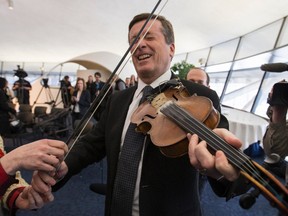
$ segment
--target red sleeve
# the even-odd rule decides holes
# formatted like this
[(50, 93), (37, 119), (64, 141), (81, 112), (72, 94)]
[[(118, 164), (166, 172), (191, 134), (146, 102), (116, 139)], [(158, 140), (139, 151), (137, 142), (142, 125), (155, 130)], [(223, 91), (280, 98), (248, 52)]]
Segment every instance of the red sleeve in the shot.
[(6, 203), (8, 207), (10, 210), (10, 215), (15, 215), (17, 210), (18, 210), (18, 209), (15, 204), (15, 202), (20, 193), (24, 190), (25, 186), (21, 187), (15, 189), (10, 193), (8, 198), (7, 199), (7, 203)]
[(0, 199), (2, 198), (6, 191), (9, 187), (10, 186), (13, 184), (18, 183), (18, 180), (13, 176), (8, 175), (3, 168), (0, 162)]

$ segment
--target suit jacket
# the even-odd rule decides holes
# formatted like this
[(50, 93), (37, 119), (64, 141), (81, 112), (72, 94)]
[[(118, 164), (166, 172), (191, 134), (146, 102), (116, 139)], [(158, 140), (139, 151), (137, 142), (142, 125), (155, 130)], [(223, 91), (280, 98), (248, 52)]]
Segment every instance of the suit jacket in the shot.
[(104, 87), (105, 83), (106, 82), (100, 81), (97, 86), (96, 82), (93, 82), (91, 85), (90, 89), (91, 97), (91, 101), (93, 101), (96, 97), (97, 90), (98, 91), (102, 91), (100, 90)]
[[(201, 215), (198, 187), (198, 172), (190, 164), (188, 155), (176, 158), (169, 158), (160, 153), (159, 149), (149, 140), (145, 150), (143, 161), (139, 197), (139, 201), (140, 215), (148, 216), (171, 215)], [(137, 87), (135, 86), (113, 94), (109, 99), (105, 110), (100, 120), (92, 131), (85, 135), (74, 146), (65, 161), (69, 169), (68, 173), (59, 185), (63, 184), (72, 176), (78, 173), (85, 167), (92, 163), (101, 161), (106, 155), (108, 164), (107, 179), (107, 189), (105, 211), (105, 215), (110, 215), (111, 200), (119, 153), (121, 136), (127, 112), (135, 91)], [(206, 87), (183, 80), (183, 83), (191, 94), (196, 93), (207, 97), (211, 99), (215, 108), (220, 109), (219, 99), (216, 92)], [(224, 186), (214, 180), (210, 180), (216, 192), (220, 195), (225, 195), (228, 184)], [(221, 119), (222, 122), (225, 126), (225, 119)]]

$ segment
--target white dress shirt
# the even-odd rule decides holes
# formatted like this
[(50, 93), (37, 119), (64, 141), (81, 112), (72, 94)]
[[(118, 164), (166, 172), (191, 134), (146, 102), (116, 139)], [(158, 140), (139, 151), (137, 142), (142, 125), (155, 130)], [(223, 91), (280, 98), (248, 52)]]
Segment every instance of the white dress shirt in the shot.
[[(129, 126), (131, 117), (134, 112), (137, 108), (142, 97), (142, 92), (143, 88), (147, 85), (140, 79), (139, 78), (137, 90), (135, 92), (132, 102), (129, 107), (124, 126), (122, 133), (121, 144), (122, 147), (124, 141), (125, 135)], [(134, 195), (134, 199), (133, 203), (132, 214), (134, 216), (139, 216), (139, 188), (141, 176), (142, 164), (143, 156), (144, 152), (144, 148), (143, 147), (142, 155), (139, 164), (137, 177)], [(170, 80), (171, 78), (171, 72), (172, 71), (168, 70), (152, 83), (149, 85), (154, 88)]]

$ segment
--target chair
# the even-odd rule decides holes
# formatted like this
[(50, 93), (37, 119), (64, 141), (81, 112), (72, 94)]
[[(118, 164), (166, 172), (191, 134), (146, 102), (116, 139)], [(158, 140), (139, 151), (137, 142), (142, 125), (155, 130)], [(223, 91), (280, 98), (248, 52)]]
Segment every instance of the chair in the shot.
[(17, 119), (21, 122), (21, 128), (19, 132), (17, 133), (31, 133), (33, 136), (34, 132), (33, 128), (35, 124), (34, 120), (34, 116), (32, 112), (20, 112), (16, 114)]
[(35, 125), (35, 129), (39, 129), (42, 133), (52, 137), (57, 138), (66, 137), (72, 127), (71, 128), (71, 123), (68, 122), (69, 113), (68, 109), (63, 109), (53, 108), (52, 110), (51, 108), (51, 113), (46, 115), (41, 121), (37, 121)]
[(35, 139), (36, 132), (35, 134), (33, 129), (34, 123), (34, 118), (32, 113), (30, 112), (20, 112), (16, 114), (17, 119), (15, 121), (15, 125), (12, 125), (16, 128), (11, 128), (11, 133), (7, 134), (4, 134), (3, 137), (7, 139), (12, 139), (13, 145), (13, 147), (17, 147), (22, 145), (24, 140), (29, 139), (29, 140), (32, 139), (31, 141)]
[(19, 112), (32, 112), (32, 107), (28, 104), (20, 104), (19, 107)]
[(32, 126), (34, 123), (34, 116), (32, 112), (18, 112), (16, 116), (18, 120), (20, 120), (22, 122), (24, 126)]
[(47, 115), (47, 107), (43, 106), (36, 106), (34, 109), (34, 121), (37, 122), (38, 122), (44, 119)]

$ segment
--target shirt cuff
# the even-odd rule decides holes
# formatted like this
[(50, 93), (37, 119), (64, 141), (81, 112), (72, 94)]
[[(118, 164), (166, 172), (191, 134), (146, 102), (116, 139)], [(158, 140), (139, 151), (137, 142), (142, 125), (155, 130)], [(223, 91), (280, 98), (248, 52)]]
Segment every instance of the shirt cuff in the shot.
[(15, 179), (15, 176), (11, 176), (6, 173), (1, 164), (0, 162), (0, 198), (2, 198), (6, 191), (9, 187), (10, 186), (13, 184), (18, 183), (18, 181), (19, 180)]
[(6, 203), (10, 211), (10, 215), (12, 216), (16, 215), (16, 212), (18, 209), (16, 205), (16, 202), (15, 202), (18, 197), (22, 191), (23, 191), (25, 187), (20, 187), (15, 189), (10, 193), (10, 194), (7, 200), (7, 203)]

